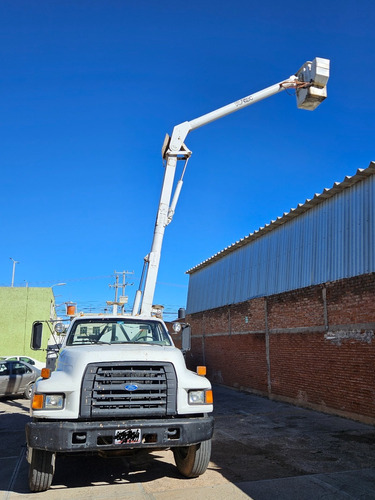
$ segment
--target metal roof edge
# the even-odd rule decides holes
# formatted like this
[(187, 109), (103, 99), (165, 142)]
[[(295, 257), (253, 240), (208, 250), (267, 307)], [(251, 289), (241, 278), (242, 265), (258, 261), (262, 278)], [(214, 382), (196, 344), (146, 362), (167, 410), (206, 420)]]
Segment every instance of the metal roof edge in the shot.
[(218, 260), (222, 258), (226, 255), (247, 244), (261, 237), (280, 226), (299, 216), (330, 198), (368, 177), (375, 174), (375, 162), (372, 161), (366, 169), (357, 169), (356, 173), (352, 176), (346, 176), (342, 182), (335, 182), (331, 188), (325, 188), (321, 193), (317, 193), (310, 199), (306, 199), (304, 203), (300, 203), (294, 208), (269, 223), (237, 241), (190, 269), (186, 271), (186, 274), (192, 274)]

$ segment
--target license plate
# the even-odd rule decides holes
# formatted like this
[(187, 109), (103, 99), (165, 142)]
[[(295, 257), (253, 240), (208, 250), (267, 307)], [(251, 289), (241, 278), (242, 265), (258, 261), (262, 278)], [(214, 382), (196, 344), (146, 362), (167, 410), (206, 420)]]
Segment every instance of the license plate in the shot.
[(133, 429), (122, 429), (115, 431), (115, 443), (116, 445), (127, 444), (131, 444), (140, 443), (141, 441), (141, 429), (137, 429), (131, 428)]

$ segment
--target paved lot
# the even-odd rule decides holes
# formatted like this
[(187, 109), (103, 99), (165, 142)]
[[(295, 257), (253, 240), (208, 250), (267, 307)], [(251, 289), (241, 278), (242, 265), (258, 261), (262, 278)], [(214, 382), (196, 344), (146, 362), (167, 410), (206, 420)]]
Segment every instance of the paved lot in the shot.
[(133, 458), (57, 457), (55, 477), (51, 489), (47, 492), (30, 494), (28, 490), (24, 427), (28, 419), (28, 401), (22, 399), (0, 400), (0, 499), (79, 499), (88, 498), (103, 499), (166, 500), (225, 499), (238, 500), (251, 498), (255, 500), (284, 499), (310, 500), (323, 499), (375, 499), (375, 427), (303, 409), (225, 388), (215, 387), (215, 430), (212, 458), (208, 471), (201, 477), (189, 480), (181, 478), (174, 467), (173, 457), (170, 451), (139, 455)]

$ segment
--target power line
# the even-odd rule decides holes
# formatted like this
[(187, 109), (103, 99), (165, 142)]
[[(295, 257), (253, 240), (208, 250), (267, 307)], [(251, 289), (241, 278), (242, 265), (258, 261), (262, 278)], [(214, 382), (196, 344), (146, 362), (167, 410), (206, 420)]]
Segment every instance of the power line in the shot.
[[(110, 275), (94, 276), (75, 278), (71, 278), (65, 279), (60, 281), (63, 281), (67, 283), (69, 282), (70, 283), (88, 280), (103, 279), (107, 279), (113, 277), (113, 274)], [(53, 283), (60, 280), (46, 280), (44, 281), (32, 282), (28, 282), (29, 285), (37, 285)]]

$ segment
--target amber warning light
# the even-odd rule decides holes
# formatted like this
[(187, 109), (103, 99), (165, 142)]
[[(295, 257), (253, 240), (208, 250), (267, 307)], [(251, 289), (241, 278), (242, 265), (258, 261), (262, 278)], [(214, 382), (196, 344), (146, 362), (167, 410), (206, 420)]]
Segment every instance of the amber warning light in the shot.
[(77, 304), (68, 302), (67, 304), (66, 302), (66, 315), (69, 316), (74, 316), (76, 312), (76, 305)]

